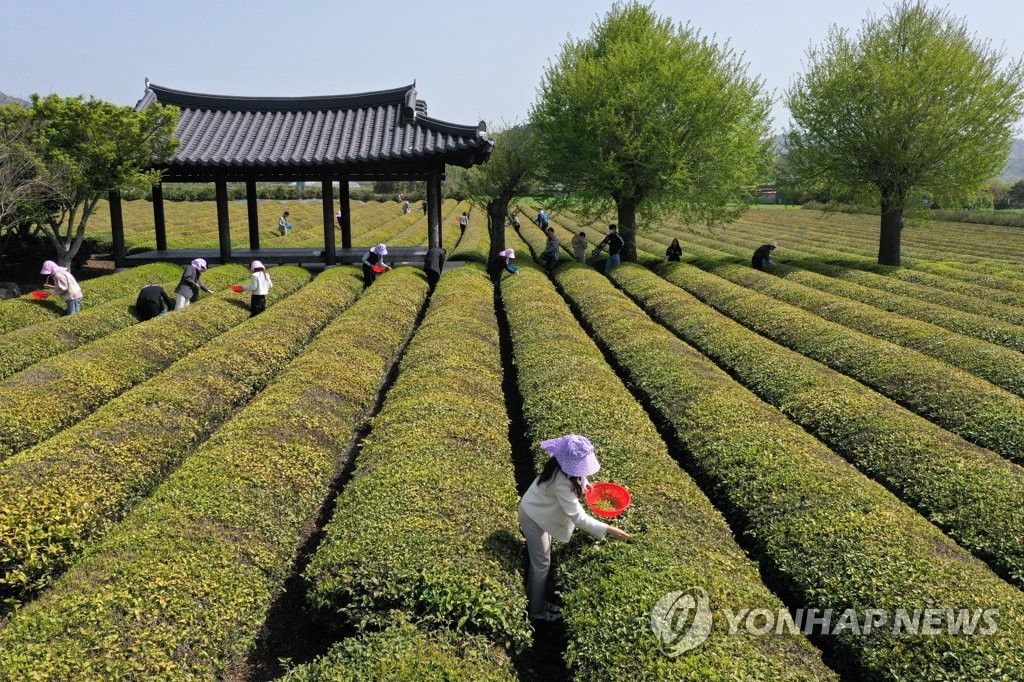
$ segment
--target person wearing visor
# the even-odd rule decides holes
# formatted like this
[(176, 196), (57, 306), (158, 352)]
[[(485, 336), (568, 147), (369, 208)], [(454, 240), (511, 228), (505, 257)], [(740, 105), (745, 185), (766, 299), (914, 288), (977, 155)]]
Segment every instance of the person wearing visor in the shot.
[(200, 288), (210, 294), (214, 291), (200, 281), (201, 273), (208, 269), (206, 259), (198, 258), (193, 260), (183, 273), (175, 292), (175, 311), (181, 310), (189, 306), (191, 302), (197, 300)]
[(551, 538), (568, 543), (575, 529), (579, 528), (599, 540), (607, 536), (623, 541), (631, 536), (616, 527), (598, 520), (585, 512), (579, 500), (589, 485), (587, 478), (601, 469), (589, 438), (575, 434), (569, 434), (558, 438), (542, 441), (539, 447), (550, 456), (541, 473), (522, 497), (518, 511), (520, 524), (526, 540), (530, 563), (527, 587), (530, 619), (538, 621), (557, 621), (561, 619), (560, 609), (546, 600), (546, 590), (550, 564)]

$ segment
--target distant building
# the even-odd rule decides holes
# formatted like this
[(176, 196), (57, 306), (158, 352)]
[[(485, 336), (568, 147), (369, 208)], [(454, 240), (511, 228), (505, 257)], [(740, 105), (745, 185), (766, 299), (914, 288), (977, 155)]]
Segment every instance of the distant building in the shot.
[(760, 185), (756, 191), (756, 202), (762, 204), (781, 204), (783, 197), (780, 188), (774, 185)]

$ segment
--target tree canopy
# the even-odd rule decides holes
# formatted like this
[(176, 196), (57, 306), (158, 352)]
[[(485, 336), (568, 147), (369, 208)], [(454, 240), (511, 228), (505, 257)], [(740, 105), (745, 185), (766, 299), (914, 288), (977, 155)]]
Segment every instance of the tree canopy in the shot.
[(159, 180), (160, 173), (151, 169), (170, 158), (177, 144), (173, 136), (178, 120), (178, 109), (156, 105), (141, 111), (92, 98), (49, 96), (42, 98), (34, 94), (31, 108), (0, 107), (0, 126), (15, 127), (24, 123), (31, 128), (31, 141), (41, 164), (60, 173), (67, 190), (60, 199), (35, 206), (33, 212), (38, 225), (49, 237), (57, 252), (57, 261), (66, 266), (78, 251), (85, 233), (88, 221), (98, 201), (108, 192), (147, 188)]
[(616, 3), (606, 15), (592, 25), (590, 37), (578, 40), (569, 39), (545, 72), (530, 119), (540, 146), (542, 172), (546, 187), (561, 204), (574, 206), (593, 216), (616, 207), (620, 231), (627, 243), (624, 258), (635, 258), (635, 217), (638, 209), (647, 216), (673, 209), (691, 220), (720, 221), (737, 216), (739, 208), (749, 203), (770, 162), (768, 133), (770, 98), (764, 94), (762, 81), (746, 76), (747, 65), (728, 47), (721, 47), (688, 25), (675, 26), (670, 19), (659, 17), (646, 4)]
[(494, 137), (495, 147), (487, 163), (471, 167), (459, 176), (458, 189), (472, 201), (486, 208), (490, 241), (489, 256), (493, 256), (505, 248), (504, 233), (509, 205), (514, 198), (524, 196), (531, 190), (537, 164), (537, 150), (530, 127), (526, 125), (517, 125), (495, 132)]
[(878, 262), (893, 265), (900, 264), (900, 236), (905, 212), (922, 206), (926, 201), (953, 208), (969, 202), (986, 181), (999, 174), (1006, 162), (1015, 122), (1024, 115), (1024, 67), (1020, 60), (1005, 65), (1005, 54), (969, 33), (963, 20), (918, 1), (903, 0), (881, 18), (869, 14), (855, 39), (844, 29), (833, 26), (822, 46), (809, 49), (806, 72), (797, 77), (785, 96), (794, 122), (786, 141), (786, 166), (804, 186), (819, 187), (880, 206), (882, 215)]

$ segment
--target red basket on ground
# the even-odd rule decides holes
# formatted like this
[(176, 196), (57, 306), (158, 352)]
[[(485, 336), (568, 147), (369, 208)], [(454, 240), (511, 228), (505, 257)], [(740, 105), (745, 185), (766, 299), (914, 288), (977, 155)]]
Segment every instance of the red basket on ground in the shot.
[(372, 268), (373, 272), (377, 273), (381, 273), (385, 272), (386, 268), (384, 266), (380, 265), (373, 265)]
[(597, 515), (604, 518), (614, 518), (623, 513), (631, 505), (631, 495), (625, 487), (611, 482), (602, 482), (590, 486), (585, 493), (585, 498), (592, 511)]
[(231, 285), (230, 287), (231, 291), (238, 293), (243, 292), (244, 290), (243, 286), (239, 285)]
[(37, 290), (30, 293), (32, 297), (37, 300), (45, 300), (50, 296), (50, 292), (41, 290)]

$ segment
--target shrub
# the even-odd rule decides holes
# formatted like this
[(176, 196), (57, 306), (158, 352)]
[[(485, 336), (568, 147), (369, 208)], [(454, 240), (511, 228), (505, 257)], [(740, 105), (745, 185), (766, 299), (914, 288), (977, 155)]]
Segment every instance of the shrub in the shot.
[[(83, 312), (103, 303), (135, 293), (147, 283), (167, 281), (181, 275), (181, 267), (165, 263), (154, 263), (126, 270), (121, 272), (81, 281), (84, 297), (82, 308)], [(53, 319), (64, 315), (66, 309), (64, 303), (55, 296), (43, 301), (34, 300), (29, 294), (18, 298), (0, 301), (0, 334), (6, 334), (17, 329)]]
[[(248, 295), (226, 292), (202, 299), (197, 305), (122, 330), (58, 356), (47, 359), (0, 382), (0, 390), (7, 398), (0, 405), (0, 460), (49, 437), (58, 431), (78, 421), (109, 400), (167, 367), (190, 352), (248, 318), (248, 307), (243, 301)], [(275, 285), (267, 299), (269, 306), (292, 293), (310, 280), (309, 273), (299, 268), (287, 266), (272, 269)], [(249, 270), (240, 264), (216, 268), (215, 278), (224, 277), (225, 281), (241, 281)]]
[(657, 321), (706, 355), (738, 380), (868, 474), (880, 481), (963, 545), (1019, 585), (1024, 585), (1024, 519), (1018, 511), (1024, 500), (1024, 471), (992, 453), (967, 443), (848, 378), (754, 333), (641, 267), (625, 265), (611, 273), (612, 280)]
[[(139, 321), (135, 312), (136, 294), (91, 307), (75, 315), (61, 317), (15, 330), (0, 337), (0, 379), (4, 379), (29, 366), (44, 359), (63, 353), (135, 324)], [(160, 282), (171, 297), (178, 281), (177, 276), (171, 281)], [(211, 279), (216, 279), (216, 274), (212, 274)]]
[(677, 658), (664, 657), (650, 631), (650, 614), (656, 602), (668, 592), (694, 587), (706, 589), (715, 620), (724, 623), (724, 608), (781, 608), (781, 602), (761, 583), (757, 569), (736, 544), (730, 529), (698, 487), (672, 460), (656, 429), (547, 280), (532, 267), (523, 267), (513, 276), (505, 276), (500, 289), (507, 314), (525, 419), (533, 442), (567, 433), (582, 433), (594, 442), (602, 467), (596, 478), (620, 481), (630, 489), (634, 505), (615, 523), (634, 535), (628, 542), (595, 542), (579, 537), (559, 549), (556, 576), (564, 602), (570, 638), (566, 659), (577, 679), (647, 680), (652, 679), (831, 679), (814, 649), (801, 636), (751, 637), (742, 632), (730, 636), (716, 626), (705, 643)]
[(479, 636), (471, 636), (446, 630), (424, 629), (409, 622), (407, 616), (399, 615), (396, 623), (379, 632), (367, 633), (338, 643), (324, 656), (311, 663), (292, 669), (281, 682), (348, 682), (354, 680), (387, 680), (391, 682), (450, 682), (454, 680), (472, 680), (476, 682), (513, 682), (519, 678), (505, 651)]
[(287, 306), (273, 306), (257, 317), (237, 327), (149, 381), (105, 405), (82, 422), (38, 446), (0, 463), (0, 538), (7, 540), (0, 543), (0, 597), (9, 603), (25, 600), (59, 573), (112, 522), (122, 517), (238, 407), (246, 403), (340, 310), (353, 300), (360, 288), (349, 267), (341, 275), (326, 277), (298, 294)]
[[(389, 367), (409, 335), (427, 292), (424, 277), (405, 267), (387, 275), (329, 325), (257, 397), (225, 424), (146, 500), (108, 533), (81, 563), (71, 568), (42, 598), (20, 610), (0, 636), (0, 677), (20, 678), (45, 671), (47, 677), (218, 679), (242, 665), (254, 644), (271, 600), (280, 593), (305, 526), (315, 515), (352, 442), (375, 403)], [(330, 270), (279, 308), (290, 316), (308, 314), (320, 321), (335, 316), (360, 287), (350, 268)], [(279, 316), (274, 326), (288, 323)]]
[(497, 328), (491, 284), (477, 266), (466, 266), (443, 275), (433, 295), (428, 312), (401, 362), (399, 375), (357, 456), (355, 473), (340, 495), (324, 540), (306, 571), (310, 603), (332, 623), (371, 628), (387, 627), (391, 610), (401, 610), (426, 628), (447, 628), (485, 636), (491, 641), (518, 651), (530, 641), (520, 574), (521, 547), (515, 510), (517, 501), (508, 439)]
[(785, 595), (790, 606), (839, 612), (870, 607), (894, 612), (898, 608), (999, 609), (997, 631), (987, 636), (948, 635), (945, 618), (936, 636), (875, 627), (856, 636), (846, 631), (820, 640), (851, 679), (996, 679), (1024, 665), (1024, 595), (1006, 583), (883, 488), (865, 477), (772, 407), (760, 401), (711, 362), (654, 322), (600, 275), (585, 267), (562, 268), (555, 277), (597, 338), (687, 454), (685, 461), (762, 563), (765, 575)]
[(716, 267), (716, 271), (734, 278), (734, 283), (686, 264), (674, 264), (663, 274), (668, 280), (758, 333), (858, 380), (932, 421), (983, 447), (988, 448), (1014, 461), (1024, 461), (1024, 400), (962, 370), (913, 350), (856, 331), (742, 286), (758, 279), (749, 274), (771, 277), (740, 266)]

